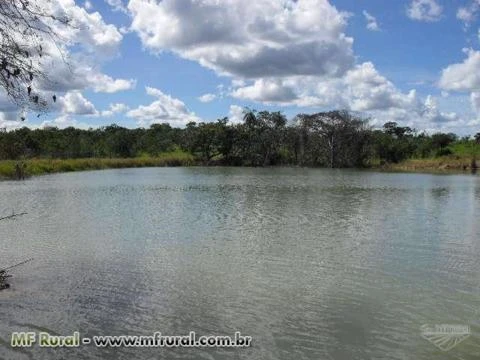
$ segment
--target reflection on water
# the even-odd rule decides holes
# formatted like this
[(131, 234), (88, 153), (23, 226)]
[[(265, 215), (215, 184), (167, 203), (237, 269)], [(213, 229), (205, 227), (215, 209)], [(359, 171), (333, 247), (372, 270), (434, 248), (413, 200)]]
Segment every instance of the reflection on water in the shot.
[[(0, 182), (0, 211), (27, 211), (29, 215), (1, 223), (1, 258), (13, 262), (34, 256), (36, 261), (16, 271), (11, 290), (0, 292), (0, 358), (25, 359), (77, 358), (82, 359), (400, 359), (478, 359), (480, 352), (480, 225), (480, 179), (475, 176), (450, 176), (376, 173), (341, 170), (212, 168), (162, 168), (113, 170), (43, 176), (23, 182)], [(171, 335), (188, 333), (230, 335), (237, 331), (254, 338), (250, 349), (96, 349), (88, 346), (73, 350), (11, 349), (9, 345), (11, 331), (43, 331), (66, 335), (79, 330), (84, 336), (129, 334), (148, 335), (156, 331)], [(448, 353), (439, 350), (420, 336), (420, 327), (425, 324), (470, 324), (473, 335)]]

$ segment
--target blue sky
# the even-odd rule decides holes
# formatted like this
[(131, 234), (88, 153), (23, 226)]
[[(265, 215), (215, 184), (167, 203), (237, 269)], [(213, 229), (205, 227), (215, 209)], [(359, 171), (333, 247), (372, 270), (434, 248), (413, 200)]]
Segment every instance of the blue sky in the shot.
[[(345, 108), (370, 118), (374, 127), (392, 121), (430, 131), (452, 131), (462, 135), (480, 132), (480, 74), (480, 34), (479, 30), (480, 0), (258, 0), (247, 8), (243, 0), (102, 0), (94, 1), (54, 0), (57, 11), (65, 11), (78, 26), (73, 30), (63, 30), (70, 44), (63, 49), (69, 54), (70, 72), (57, 70), (63, 66), (57, 58), (49, 68), (49, 84), (39, 84), (44, 91), (58, 94), (60, 101), (48, 114), (39, 118), (31, 114), (25, 124), (32, 127), (45, 126), (97, 127), (115, 123), (128, 127), (149, 126), (153, 123), (168, 122), (175, 126), (183, 126), (189, 121), (211, 121), (228, 115), (233, 123), (241, 120), (242, 107), (283, 111), (290, 118), (299, 113)], [(12, 106), (0, 98), (0, 126), (18, 127)]]

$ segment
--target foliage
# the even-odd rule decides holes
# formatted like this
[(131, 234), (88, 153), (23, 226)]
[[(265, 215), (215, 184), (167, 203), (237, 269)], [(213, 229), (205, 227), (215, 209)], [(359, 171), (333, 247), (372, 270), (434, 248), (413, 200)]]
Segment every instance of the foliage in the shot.
[[(367, 120), (345, 111), (335, 111), (312, 114), (301, 114), (295, 117), (293, 122), (288, 124), (284, 115), (279, 112), (258, 111), (247, 109), (244, 115), (244, 122), (239, 124), (229, 124), (227, 117), (214, 122), (189, 123), (184, 129), (174, 128), (167, 124), (156, 124), (148, 128), (128, 129), (114, 124), (96, 129), (83, 130), (70, 127), (62, 130), (52, 127), (32, 130), (25, 127), (13, 131), (0, 133), (0, 160), (27, 160), (27, 173), (34, 174), (55, 171), (67, 171), (81, 169), (129, 166), (148, 166), (158, 163), (164, 154), (175, 154), (173, 164), (191, 164), (196, 163), (212, 165), (259, 166), (288, 165), (332, 167), (364, 167), (376, 164), (397, 164), (409, 159), (433, 159), (439, 157), (462, 158), (462, 165), (468, 157), (468, 163), (474, 164), (480, 153), (480, 143), (467, 137), (460, 139), (453, 134), (440, 133), (427, 135), (389, 121), (382, 129), (370, 129)], [(12, 174), (15, 161), (0, 162), (0, 174)], [(171, 161), (166, 160), (160, 163), (169, 165)], [(178, 155), (189, 157), (178, 160)], [(81, 159), (70, 162), (64, 159)]]
[(475, 134), (474, 138), (477, 144), (480, 144), (480, 132), (476, 134)]
[[(29, 159), (24, 161), (25, 169), (26, 174), (30, 176), (50, 173), (65, 172), (119, 168), (153, 167), (176, 166), (189, 166), (194, 165), (195, 161), (191, 154), (176, 150), (178, 151), (163, 153), (155, 157), (123, 158), (89, 158), (67, 159)], [(18, 161), (8, 160), (4, 160), (0, 162), (0, 177), (7, 178), (15, 178), (15, 167)]]
[(365, 165), (369, 151), (369, 144), (370, 132), (367, 126), (367, 121), (357, 117), (345, 111), (334, 111), (309, 115), (304, 114), (298, 115), (297, 120), (299, 124), (301, 149), (301, 164), (314, 166), (343, 167), (357, 167)]

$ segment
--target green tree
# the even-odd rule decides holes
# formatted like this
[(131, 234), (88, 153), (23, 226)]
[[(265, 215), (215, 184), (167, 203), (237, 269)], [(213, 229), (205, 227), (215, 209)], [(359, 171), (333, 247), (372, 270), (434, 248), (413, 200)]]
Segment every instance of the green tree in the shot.
[(244, 114), (244, 120), (248, 136), (248, 151), (251, 165), (258, 166), (268, 166), (276, 163), (280, 157), (279, 150), (280, 146), (283, 142), (285, 125), (287, 121), (284, 115), (280, 112), (272, 112), (264, 111), (258, 112), (254, 110), (247, 109)]
[(368, 153), (367, 144), (368, 134), (367, 121), (353, 115), (346, 111), (332, 111), (308, 115), (304, 114), (299, 115), (297, 119), (302, 132), (304, 151), (309, 153), (308, 158), (312, 161), (312, 165), (325, 165), (329, 167), (362, 166), (364, 163)]

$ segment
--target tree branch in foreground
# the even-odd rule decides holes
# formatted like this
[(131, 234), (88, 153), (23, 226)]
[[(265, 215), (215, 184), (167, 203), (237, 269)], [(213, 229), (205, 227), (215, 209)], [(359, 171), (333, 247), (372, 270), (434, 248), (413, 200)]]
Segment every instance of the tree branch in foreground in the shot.
[[(39, 0), (1, 0), (0, 5), (0, 86), (11, 100), (21, 109), (41, 112), (46, 110), (47, 102), (42, 96), (40, 90), (36, 89), (34, 83), (35, 79), (46, 79), (45, 69), (42, 63), (42, 59), (49, 54), (49, 48), (56, 47), (60, 50), (59, 43), (59, 37), (52, 26), (58, 24), (68, 25), (69, 19), (65, 16), (56, 16), (50, 13), (47, 5), (50, 1), (47, 0), (45, 5), (41, 5)], [(54, 95), (53, 100), (57, 100)]]

